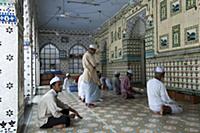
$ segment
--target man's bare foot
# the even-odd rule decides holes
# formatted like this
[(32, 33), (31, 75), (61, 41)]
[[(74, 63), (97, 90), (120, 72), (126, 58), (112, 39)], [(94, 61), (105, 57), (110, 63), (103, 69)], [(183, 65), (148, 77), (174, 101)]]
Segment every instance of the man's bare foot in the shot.
[(69, 117), (74, 119), (76, 115), (74, 114), (70, 114)]
[(53, 126), (53, 128), (65, 128), (65, 124), (61, 124)]

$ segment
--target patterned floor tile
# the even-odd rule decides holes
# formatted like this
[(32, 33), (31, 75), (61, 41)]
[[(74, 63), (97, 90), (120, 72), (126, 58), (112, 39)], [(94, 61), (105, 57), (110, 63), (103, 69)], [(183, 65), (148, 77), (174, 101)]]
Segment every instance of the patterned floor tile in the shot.
[(27, 133), (58, 133), (56, 132), (63, 133), (200, 133), (200, 127), (199, 125), (200, 121), (200, 104), (191, 105), (186, 103), (182, 103), (184, 108), (184, 112), (180, 114), (176, 115), (159, 116), (159, 115), (152, 114), (149, 110), (147, 106), (147, 99), (143, 97), (140, 97), (136, 99), (125, 100), (111, 92), (105, 92), (103, 98), (103, 102), (100, 102), (96, 108), (91, 109), (86, 107), (85, 104), (78, 100), (77, 93), (72, 93), (62, 92), (59, 96), (60, 99), (64, 101), (77, 110), (83, 117), (82, 121), (76, 119), (72, 121), (72, 126), (68, 128), (62, 129), (55, 129), (41, 130), (37, 124), (37, 105), (34, 105), (32, 112), (32, 116), (30, 122), (28, 124)]

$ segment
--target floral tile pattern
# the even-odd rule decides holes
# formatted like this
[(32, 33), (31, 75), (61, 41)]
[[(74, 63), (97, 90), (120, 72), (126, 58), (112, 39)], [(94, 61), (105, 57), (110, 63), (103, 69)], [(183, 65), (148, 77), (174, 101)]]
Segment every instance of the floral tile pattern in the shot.
[(129, 100), (125, 100), (111, 92), (105, 93), (104, 92), (103, 101), (98, 103), (98, 107), (90, 109), (86, 107), (83, 103), (78, 100), (77, 93), (72, 93), (70, 94), (66, 92), (62, 92), (58, 97), (63, 100), (78, 111), (84, 118), (81, 120), (76, 119), (72, 121), (72, 126), (68, 128), (62, 129), (54, 129), (42, 130), (38, 128), (37, 121), (37, 105), (34, 105), (32, 112), (32, 116), (27, 128), (27, 133), (52, 133), (56, 132), (67, 133), (162, 133), (189, 133), (187, 132), (194, 133), (200, 133), (200, 128), (199, 124), (200, 122), (200, 104), (193, 105), (188, 103), (181, 103), (184, 108), (184, 112), (180, 114), (174, 115), (161, 116), (154, 114), (150, 112), (147, 106), (147, 99), (143, 97), (138, 98)]

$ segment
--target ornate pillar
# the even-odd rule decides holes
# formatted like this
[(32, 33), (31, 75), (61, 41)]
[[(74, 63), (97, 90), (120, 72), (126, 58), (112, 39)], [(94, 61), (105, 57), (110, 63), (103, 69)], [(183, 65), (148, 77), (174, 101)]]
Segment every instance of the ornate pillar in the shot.
[(0, 118), (0, 132), (3, 133), (17, 132), (17, 125), (21, 123), (22, 122), (18, 122), (19, 119), (23, 117), (24, 104), (23, 79), (23, 41), (22, 10), (22, 1), (18, 0), (0, 0), (0, 56), (1, 54), (0, 63)]
[(33, 75), (32, 67), (33, 69), (32, 60), (32, 47), (33, 49), (32, 40), (32, 36), (31, 13), (31, 0), (24, 0), (24, 89), (25, 87), (24, 93), (26, 101), (29, 104), (31, 104), (31, 102), (33, 94), (33, 86), (32, 82), (33, 80), (32, 73)]

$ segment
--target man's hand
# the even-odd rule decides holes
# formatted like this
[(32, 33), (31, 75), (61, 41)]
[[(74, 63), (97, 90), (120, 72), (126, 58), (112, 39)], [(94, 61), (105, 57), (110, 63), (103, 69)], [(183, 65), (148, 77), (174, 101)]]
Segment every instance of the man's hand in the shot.
[(79, 113), (77, 111), (70, 107), (70, 111), (74, 113), (78, 118), (82, 119), (83, 117), (79, 115)]
[(79, 119), (83, 119), (83, 117), (78, 114), (76, 114)]
[(74, 112), (77, 117), (81, 119), (84, 117), (80, 116), (78, 112), (76, 111)]

